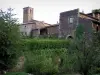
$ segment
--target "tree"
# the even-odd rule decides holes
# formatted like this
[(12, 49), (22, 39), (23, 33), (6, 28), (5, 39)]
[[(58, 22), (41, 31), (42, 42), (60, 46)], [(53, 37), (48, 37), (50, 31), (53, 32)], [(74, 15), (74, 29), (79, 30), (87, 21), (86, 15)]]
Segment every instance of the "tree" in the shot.
[[(89, 75), (90, 72), (91, 74), (91, 69), (96, 65), (93, 65), (99, 61), (99, 59), (98, 58), (100, 54), (100, 50), (98, 49), (100, 49), (99, 44), (100, 46), (100, 42), (99, 43), (98, 41), (100, 37), (100, 35), (98, 38), (98, 33), (92, 33), (94, 32), (88, 33), (89, 34), (87, 35), (87, 32), (86, 34), (84, 30), (82, 31), (84, 32), (78, 31), (78, 33), (74, 39), (71, 44), (71, 50), (72, 48), (71, 52), (72, 50), (71, 54), (74, 55), (75, 55), (74, 61), (75, 59), (74, 68), (74, 69), (83, 75)], [(81, 31), (81, 26), (79, 26), (79, 27)], [(78, 29), (76, 29), (76, 33), (77, 32)], [(92, 36), (90, 37), (87, 36), (90, 35)], [(81, 37), (80, 35), (81, 32)], [(79, 38), (80, 37), (82, 38)]]
[(11, 68), (15, 65), (16, 61), (16, 59), (17, 59), (20, 52), (19, 51), (20, 46), (19, 45), (20, 39), (20, 35), (18, 26), (16, 18), (13, 18), (14, 14), (12, 14), (12, 9), (10, 8), (5, 12), (4, 13), (2, 9), (0, 12), (0, 71), (6, 70)]
[(94, 9), (96, 10), (92, 10), (92, 13), (100, 13), (100, 9)]

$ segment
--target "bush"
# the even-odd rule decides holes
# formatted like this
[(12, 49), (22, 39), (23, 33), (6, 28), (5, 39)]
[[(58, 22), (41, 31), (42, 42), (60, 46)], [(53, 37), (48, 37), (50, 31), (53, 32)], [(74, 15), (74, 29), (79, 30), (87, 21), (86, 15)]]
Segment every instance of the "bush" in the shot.
[(91, 69), (91, 73), (94, 74), (99, 74), (100, 72), (100, 67), (94, 67)]
[(40, 50), (30, 51), (26, 51), (25, 55), (26, 59), (25, 64), (25, 72), (32, 73), (36, 75), (42, 75), (40, 74), (45, 75), (51, 75), (59, 73), (59, 67), (63, 62), (61, 60), (62, 58), (65, 62), (64, 58), (66, 58), (64, 56), (66, 55), (67, 51), (66, 49), (43, 49), (45, 50)]
[(68, 65), (69, 61), (66, 59), (68, 59), (67, 54), (68, 56), (67, 52), (67, 49), (69, 45), (70, 41), (69, 40), (59, 39), (49, 39), (45, 38), (47, 39), (33, 38), (35, 39), (24, 39), (21, 45), (23, 45), (25, 50), (24, 51), (25, 58), (26, 60), (24, 66), (25, 64), (24, 70), (25, 68), (25, 72), (30, 73), (32, 73), (36, 75), (51, 75), (64, 72), (68, 72), (70, 70), (69, 63)]
[(20, 53), (19, 50), (20, 52), (20, 46), (19, 45), (20, 39), (20, 35), (18, 27), (18, 25), (14, 20), (11, 15), (13, 14), (9, 13), (10, 11), (4, 13), (3, 14), (1, 10), (0, 15), (0, 71), (9, 69), (13, 67), (16, 63), (18, 57)]
[(24, 42), (24, 44), (28, 51), (29, 50), (34, 50), (47, 49), (54, 49), (67, 48), (69, 46), (69, 42), (70, 41), (66, 40), (52, 39), (25, 39)]

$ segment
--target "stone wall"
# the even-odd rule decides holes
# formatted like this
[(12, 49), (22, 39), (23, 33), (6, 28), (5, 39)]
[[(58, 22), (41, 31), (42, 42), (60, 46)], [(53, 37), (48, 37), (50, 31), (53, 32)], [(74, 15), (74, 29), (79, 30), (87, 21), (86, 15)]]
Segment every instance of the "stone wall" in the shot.
[(86, 33), (90, 33), (91, 32), (93, 28), (92, 25), (92, 21), (88, 19), (83, 18), (79, 18), (79, 25), (83, 25), (84, 29)]
[(47, 31), (48, 35), (54, 35), (58, 36), (59, 32), (59, 26), (57, 24), (56, 26), (52, 26), (47, 28)]
[(79, 14), (78, 9), (74, 9), (76, 10), (73, 10), (65, 12), (60, 13), (60, 32), (62, 37), (67, 37), (67, 35), (72, 35), (72, 33), (76, 28), (78, 24), (78, 12)]

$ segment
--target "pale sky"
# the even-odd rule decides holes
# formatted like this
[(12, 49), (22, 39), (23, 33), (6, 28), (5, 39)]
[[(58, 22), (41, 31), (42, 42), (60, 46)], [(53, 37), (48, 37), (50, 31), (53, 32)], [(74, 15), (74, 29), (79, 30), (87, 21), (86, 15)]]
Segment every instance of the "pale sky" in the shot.
[(96, 9), (100, 8), (100, 0), (0, 0), (0, 8), (2, 8), (4, 10), (10, 7), (15, 9), (14, 12), (16, 15), (17, 13), (16, 17), (19, 18), (20, 23), (22, 23), (23, 19), (23, 8), (28, 6), (34, 8), (34, 19), (36, 20), (45, 21), (47, 23), (53, 24), (57, 23), (58, 20), (59, 22), (59, 14), (62, 12), (75, 9), (78, 8), (79, 8), (82, 13), (83, 9), (85, 13), (87, 13), (91, 12), (92, 9)]

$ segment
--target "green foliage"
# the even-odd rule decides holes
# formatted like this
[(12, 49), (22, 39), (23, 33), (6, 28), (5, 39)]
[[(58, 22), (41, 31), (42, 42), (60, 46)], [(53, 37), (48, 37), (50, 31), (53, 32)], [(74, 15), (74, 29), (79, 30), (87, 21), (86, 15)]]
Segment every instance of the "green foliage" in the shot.
[[(60, 71), (59, 68), (60, 65), (64, 65), (62, 63), (66, 61), (64, 56), (66, 56), (67, 52), (67, 50), (65, 49), (43, 49), (45, 50), (41, 50), (29, 51), (30, 52), (26, 51), (25, 54), (26, 58), (25, 67), (25, 71), (29, 73), (32, 73), (36, 75), (42, 75), (40, 74), (45, 75), (52, 75), (58, 73)], [(59, 61), (62, 59), (63, 59), (63, 62)]]
[[(69, 55), (74, 55), (75, 58), (70, 60), (74, 61), (73, 65), (74, 63), (74, 66), (73, 67), (75, 71), (77, 71), (82, 74), (85, 75), (89, 75), (87, 74), (91, 73), (91, 67), (92, 69), (95, 65), (93, 64), (96, 64), (100, 59), (99, 60), (100, 55), (99, 57), (100, 53), (100, 46), (99, 48), (100, 42), (99, 43), (100, 40), (99, 39), (100, 37), (98, 37), (100, 34), (95, 33), (95, 34), (90, 33), (90, 34), (87, 35), (86, 33), (82, 32), (81, 27), (80, 28), (80, 29), (78, 33), (77, 34), (77, 35), (74, 40), (73, 40), (69, 49), (70, 49), (69, 53), (71, 54)], [(91, 37), (87, 37), (90, 35), (91, 35)], [(81, 36), (80, 34), (81, 31)]]
[(19, 55), (19, 51), (18, 51), (20, 48), (19, 44), (20, 40), (20, 36), (19, 31), (17, 24), (13, 18), (12, 19), (12, 15), (10, 9), (6, 12), (3, 12), (1, 9), (0, 16), (0, 69), (2, 70), (10, 68), (14, 66), (16, 62), (16, 58), (17, 59)]
[(66, 40), (52, 39), (25, 39), (23, 42), (27, 49), (28, 47), (28, 50), (34, 50), (47, 49), (53, 49), (66, 48), (69, 46), (69, 42), (71, 41)]
[(84, 30), (84, 26), (82, 25), (78, 25), (76, 29), (75, 36), (76, 37), (79, 39), (81, 39), (83, 36)]
[(100, 13), (100, 9), (96, 9), (91, 11), (94, 13)]
[[(47, 74), (46, 75), (50, 74), (50, 75), (58, 73), (69, 72), (71, 70), (69, 65), (69, 61), (67, 61), (68, 57), (67, 58), (67, 54), (68, 56), (66, 48), (68, 48), (70, 41), (71, 40), (59, 39), (49, 39), (45, 38), (47, 39), (33, 38), (35, 39), (24, 39), (23, 42), (22, 46), (23, 45), (25, 49), (24, 51), (26, 53), (24, 54), (26, 58), (25, 67), (25, 71), (30, 73), (37, 74), (35, 75), (40, 74), (38, 75), (43, 74), (43, 75)], [(58, 64), (58, 60), (60, 61)]]

